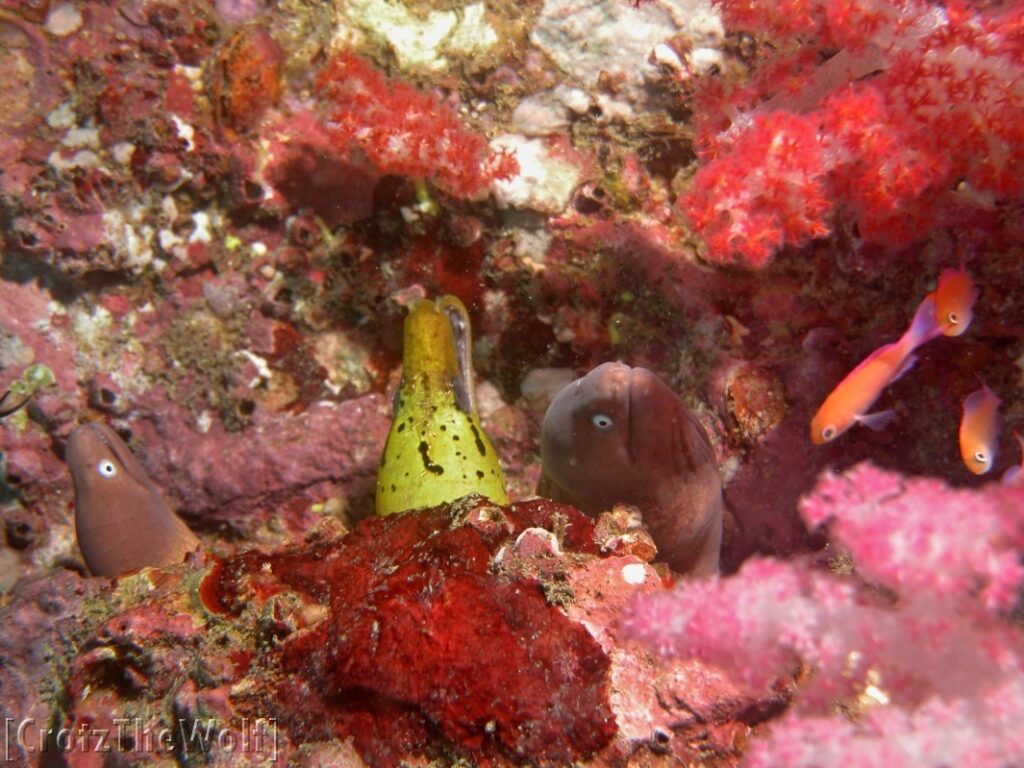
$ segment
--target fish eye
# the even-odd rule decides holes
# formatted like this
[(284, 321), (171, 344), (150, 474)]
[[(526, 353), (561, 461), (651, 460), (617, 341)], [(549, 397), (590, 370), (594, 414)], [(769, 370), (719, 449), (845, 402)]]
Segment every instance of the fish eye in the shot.
[(117, 469), (115, 464), (108, 459), (102, 459), (97, 466), (97, 470), (102, 477), (109, 479), (115, 477), (117, 474)]
[(822, 428), (821, 435), (824, 440), (829, 441), (835, 438), (837, 431), (835, 427), (831, 425)]
[(593, 415), (592, 422), (599, 430), (606, 431), (610, 429), (614, 426), (614, 421), (610, 416), (599, 413)]
[(984, 465), (988, 463), (988, 457), (985, 451), (980, 450), (975, 452), (973, 456), (974, 460), (980, 464)]
[(949, 323), (955, 325), (959, 323), (959, 318), (956, 312), (948, 312), (947, 315), (947, 319)]

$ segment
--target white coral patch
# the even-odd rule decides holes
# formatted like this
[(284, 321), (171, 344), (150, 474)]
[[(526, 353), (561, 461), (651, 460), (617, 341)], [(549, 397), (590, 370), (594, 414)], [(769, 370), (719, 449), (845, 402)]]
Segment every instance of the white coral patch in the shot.
[(118, 209), (111, 209), (104, 212), (102, 216), (106, 240), (115, 251), (118, 262), (128, 269), (138, 270), (154, 261), (152, 245), (155, 233), (154, 228), (144, 222), (144, 209), (139, 206), (131, 209), (126, 213)]
[(552, 156), (543, 140), (509, 134), (497, 138), (491, 142), (491, 150), (496, 151), (508, 151), (514, 154), (519, 166), (518, 174), (506, 179), (500, 179), (493, 182), (492, 191), (499, 207), (529, 209), (551, 214), (558, 214), (565, 210), (581, 178), (581, 171), (574, 163)]
[[(712, 51), (722, 43), (724, 33), (719, 16), (709, 0), (652, 0), (640, 3), (623, 2), (619, 0), (546, 0), (531, 34), (531, 41), (555, 62), (572, 83), (586, 89), (594, 88), (602, 76), (616, 83), (615, 113), (627, 119), (645, 97), (645, 83), (665, 77), (659, 70), (667, 64), (670, 51), (666, 44), (674, 40), (673, 50), (678, 50), (680, 46), (702, 51), (698, 61), (685, 62), (691, 66), (706, 67)], [(682, 69), (680, 61), (679, 68), (668, 66), (679, 77)]]
[(204, 211), (196, 211), (192, 216), (194, 228), (188, 239), (188, 243), (209, 243), (213, 240), (212, 226), (215, 222), (211, 218), (210, 214)]
[(83, 23), (83, 16), (73, 3), (63, 3), (49, 11), (45, 24), (45, 28), (51, 34), (58, 37), (64, 37), (72, 34), (80, 29)]
[(634, 585), (638, 585), (644, 583), (646, 576), (647, 567), (642, 563), (629, 563), (621, 567), (621, 574), (624, 581), (629, 584)]
[(179, 137), (185, 141), (186, 147), (186, 151), (192, 151), (195, 147), (194, 136), (195, 138), (195, 130), (193, 126), (186, 122), (176, 115), (170, 114), (171, 118), (175, 125)]
[[(448, 56), (468, 57), (481, 54), (497, 43), (499, 37), (486, 18), (486, 9), (483, 3), (475, 3), (459, 10), (433, 11), (424, 17), (412, 14), (404, 4), (390, 0), (349, 0), (340, 7), (348, 23), (386, 41), (390, 46), (403, 70), (418, 70), (438, 71), (450, 66)], [(339, 41), (352, 39), (351, 31), (343, 28), (336, 34)]]

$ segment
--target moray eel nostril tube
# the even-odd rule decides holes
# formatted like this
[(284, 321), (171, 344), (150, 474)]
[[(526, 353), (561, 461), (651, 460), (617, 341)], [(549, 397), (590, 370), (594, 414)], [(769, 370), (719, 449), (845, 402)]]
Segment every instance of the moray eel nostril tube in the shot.
[(29, 395), (20, 395), (10, 391), (5, 391), (0, 398), (0, 419), (16, 412), (26, 405), (31, 398)]
[(434, 301), (417, 302), (405, 322), (403, 344), (403, 377), (395, 402), (395, 413), (379, 468), (376, 492), (376, 513), (384, 515), (451, 502), (469, 493), (478, 493), (499, 504), (508, 504), (502, 471), (496, 453), (479, 422), (474, 405), (469, 317), (463, 304), (451, 295)]
[(571, 504), (594, 516), (620, 502), (639, 507), (662, 559), (680, 574), (706, 575), (718, 572), (723, 512), (721, 481), (714, 453), (703, 426), (668, 386), (647, 369), (606, 362), (562, 389), (550, 405), (543, 422), (541, 444), (543, 471), (537, 490), (539, 495)]
[(75, 522), (77, 539), (87, 566), (92, 575), (110, 577), (148, 566), (169, 566), (181, 563), (187, 554), (200, 546), (197, 537), (169, 507), (121, 438), (108, 425), (98, 422), (89, 422), (77, 428), (68, 439), (66, 458), (73, 477), (75, 492)]

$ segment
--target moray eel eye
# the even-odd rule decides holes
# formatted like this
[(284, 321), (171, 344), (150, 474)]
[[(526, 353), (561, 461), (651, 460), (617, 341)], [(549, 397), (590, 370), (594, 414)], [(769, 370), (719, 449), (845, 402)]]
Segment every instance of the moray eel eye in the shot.
[(947, 315), (947, 319), (950, 324), (955, 325), (959, 324), (959, 318), (956, 312), (948, 312)]
[(97, 466), (97, 470), (102, 477), (110, 479), (117, 475), (117, 469), (114, 463), (108, 459), (102, 459)]
[(975, 461), (982, 465), (988, 464), (988, 457), (986, 452), (980, 450), (975, 452), (973, 457)]
[(822, 429), (821, 434), (822, 438), (826, 441), (830, 441), (836, 437), (837, 431), (834, 426), (829, 425)]
[(608, 431), (614, 426), (614, 422), (612, 418), (604, 414), (599, 413), (592, 416), (592, 422), (600, 431)]

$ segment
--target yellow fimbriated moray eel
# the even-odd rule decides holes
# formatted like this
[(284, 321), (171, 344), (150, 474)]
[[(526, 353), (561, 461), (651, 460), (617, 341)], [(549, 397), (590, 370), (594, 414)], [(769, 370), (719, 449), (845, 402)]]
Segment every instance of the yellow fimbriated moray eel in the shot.
[(445, 296), (433, 302), (425, 300), (416, 303), (405, 322), (403, 345), (403, 377), (396, 400), (394, 417), (379, 468), (376, 492), (376, 513), (386, 515), (450, 502), (470, 493), (478, 493), (499, 504), (508, 504), (502, 472), (494, 449), (480, 425), (475, 406), (471, 360), (471, 334), (468, 312), (455, 296)]

